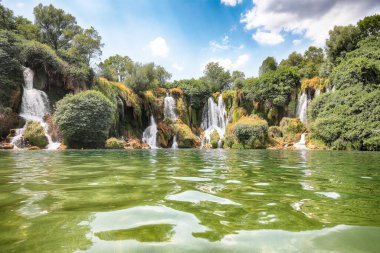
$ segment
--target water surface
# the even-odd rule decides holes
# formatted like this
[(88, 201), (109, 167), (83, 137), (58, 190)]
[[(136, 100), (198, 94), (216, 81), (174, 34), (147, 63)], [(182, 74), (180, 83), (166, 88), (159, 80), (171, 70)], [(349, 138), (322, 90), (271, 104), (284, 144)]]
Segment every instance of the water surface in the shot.
[(0, 252), (221, 252), (377, 252), (380, 247), (380, 153), (363, 152), (312, 151), (228, 150), (160, 150), (108, 151), (0, 151)]

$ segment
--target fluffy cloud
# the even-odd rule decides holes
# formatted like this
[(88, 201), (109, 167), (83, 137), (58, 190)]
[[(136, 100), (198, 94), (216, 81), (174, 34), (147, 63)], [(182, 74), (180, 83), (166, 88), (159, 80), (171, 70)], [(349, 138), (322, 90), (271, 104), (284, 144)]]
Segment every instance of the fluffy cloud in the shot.
[(229, 58), (223, 58), (209, 59), (207, 63), (201, 65), (201, 70), (203, 71), (208, 62), (215, 62), (219, 63), (219, 65), (226, 69), (231, 71), (239, 69), (240, 67), (244, 65), (249, 61), (250, 57), (248, 54), (243, 54), (239, 56), (238, 57), (235, 61), (233, 61)]
[[(253, 0), (254, 6), (252, 9), (242, 15), (241, 22), (245, 24), (245, 28), (249, 30), (256, 29), (260, 29), (266, 31), (278, 39), (282, 32), (290, 32), (294, 34), (302, 34), (316, 45), (320, 46), (324, 44), (325, 40), (328, 36), (328, 31), (332, 29), (335, 25), (343, 25), (354, 24), (360, 19), (367, 15), (371, 15), (380, 10), (380, 5), (378, 0), (301, 0), (297, 1), (291, 0)], [(253, 38), (264, 39), (270, 36), (256, 32)]]
[(253, 33), (252, 38), (258, 42), (259, 44), (268, 45), (276, 45), (281, 43), (285, 40), (283, 38), (280, 34), (273, 32), (264, 32), (260, 30), (258, 30), (254, 35)]
[(236, 5), (241, 3), (243, 1), (241, 0), (221, 0), (221, 3), (228, 6), (236, 6)]
[(169, 53), (170, 49), (167, 44), (165, 39), (161, 37), (157, 37), (149, 43), (149, 47), (153, 56), (163, 57), (167, 57)]

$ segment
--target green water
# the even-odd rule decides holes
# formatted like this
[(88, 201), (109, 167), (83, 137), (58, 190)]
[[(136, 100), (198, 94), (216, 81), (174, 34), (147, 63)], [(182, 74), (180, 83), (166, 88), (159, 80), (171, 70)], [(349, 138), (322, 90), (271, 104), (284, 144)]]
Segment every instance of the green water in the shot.
[(177, 150), (134, 151), (69, 151), (59, 152), (37, 151), (18, 151), (0, 152), (0, 252), (36, 252), (40, 253), (81, 252), (380, 252), (380, 153), (323, 151), (277, 151)]

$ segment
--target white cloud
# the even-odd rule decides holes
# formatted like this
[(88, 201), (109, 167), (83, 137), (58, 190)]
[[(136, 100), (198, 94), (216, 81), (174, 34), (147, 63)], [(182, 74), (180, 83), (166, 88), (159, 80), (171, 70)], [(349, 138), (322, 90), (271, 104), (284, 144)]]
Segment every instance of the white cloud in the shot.
[(239, 56), (238, 57), (235, 61), (233, 61), (229, 58), (213, 58), (208, 60), (206, 64), (202, 64), (201, 67), (202, 72), (207, 64), (207, 63), (211, 62), (215, 62), (219, 63), (219, 65), (226, 69), (231, 71), (236, 70), (241, 67), (243, 66), (249, 61), (250, 57), (248, 54), (243, 54)]
[(254, 6), (252, 9), (242, 15), (241, 22), (245, 24), (245, 28), (249, 30), (256, 29), (264, 30), (274, 34), (279, 34), (282, 32), (290, 32), (294, 34), (302, 34), (316, 45), (320, 46), (324, 44), (325, 40), (328, 36), (328, 31), (332, 29), (335, 25), (342, 25), (355, 24), (357, 21), (365, 16), (374, 14), (380, 10), (380, 5), (378, 0), (321, 0), (316, 1), (304, 0), (295, 1), (293, 0), (269, 0), (263, 1), (257, 0), (253, 0)]
[(177, 63), (173, 63), (172, 66), (175, 70), (180, 71), (184, 70), (183, 69), (183, 67)]
[(216, 41), (211, 41), (209, 42), (210, 48), (212, 51), (223, 50), (229, 49), (231, 46), (229, 41), (229, 37), (226, 35), (225, 35), (220, 43)]
[(158, 37), (149, 43), (149, 47), (153, 56), (163, 57), (167, 57), (169, 53), (170, 49), (167, 44), (165, 39), (161, 37)]
[(221, 3), (228, 6), (236, 6), (236, 5), (241, 3), (243, 1), (241, 0), (221, 0)]
[(268, 45), (276, 45), (281, 43), (284, 42), (284, 41), (283, 37), (279, 34), (274, 32), (264, 32), (260, 30), (259, 30), (254, 34), (253, 33), (252, 38), (258, 42), (259, 44)]
[(296, 39), (292, 41), (292, 44), (296, 46), (300, 45), (302, 42), (302, 40)]

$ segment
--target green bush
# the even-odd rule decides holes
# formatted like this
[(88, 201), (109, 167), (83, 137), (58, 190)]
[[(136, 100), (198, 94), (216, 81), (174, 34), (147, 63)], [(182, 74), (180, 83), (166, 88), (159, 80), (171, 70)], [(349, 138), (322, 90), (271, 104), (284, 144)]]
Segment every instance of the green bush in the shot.
[(234, 125), (233, 132), (238, 141), (242, 144), (244, 148), (265, 148), (268, 140), (268, 123), (264, 120), (258, 117), (243, 117)]
[(269, 127), (268, 131), (268, 135), (273, 138), (275, 138), (282, 137), (283, 135), (281, 128), (277, 126), (273, 126)]
[(31, 67), (34, 70), (40, 70), (49, 74), (62, 74), (64, 71), (64, 67), (66, 63), (58, 56), (54, 50), (47, 45), (40, 43), (36, 41), (25, 41), (21, 44), (22, 50), (21, 55), (22, 61), (27, 63), (27, 66)]
[(0, 108), (4, 108), (9, 107), (16, 111), (21, 101), (21, 89), (23, 81), (21, 65), (18, 59), (19, 55), (19, 48), (17, 45), (19, 41), (17, 37), (13, 33), (2, 30), (0, 30)]
[(110, 149), (123, 149), (124, 147), (124, 141), (120, 140), (116, 138), (112, 137), (112, 138), (107, 139), (105, 144), (105, 148)]
[(61, 100), (57, 102), (57, 108), (54, 117), (54, 121), (58, 126), (63, 135), (65, 144), (71, 148), (102, 148), (108, 135), (108, 132), (111, 126), (115, 109), (113, 105), (101, 92), (90, 90), (73, 95), (67, 95)]
[(342, 90), (338, 90), (334, 92), (321, 95), (312, 101), (309, 112), (309, 116), (311, 129), (314, 136), (333, 148), (340, 149), (373, 150), (380, 150), (380, 144), (379, 139), (380, 133), (380, 90), (369, 92), (363, 90), (358, 84), (356, 86)]
[(27, 139), (29, 141), (30, 145), (40, 147), (38, 148), (43, 148), (47, 146), (48, 142), (48, 140), (45, 134), (45, 130), (44, 129), (39, 122), (35, 121), (28, 121), (25, 128), (23, 135), (23, 137)]

